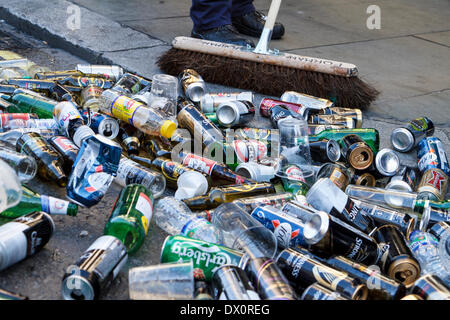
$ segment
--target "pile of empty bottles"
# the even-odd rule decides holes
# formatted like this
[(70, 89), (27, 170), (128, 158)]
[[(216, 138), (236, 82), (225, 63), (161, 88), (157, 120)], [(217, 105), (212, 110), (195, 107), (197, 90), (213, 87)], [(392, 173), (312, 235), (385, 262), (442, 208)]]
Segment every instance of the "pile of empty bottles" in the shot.
[[(133, 255), (143, 244), (152, 220), (169, 235), (161, 245), (161, 264), (130, 268), (128, 276), (130, 299), (222, 299), (245, 300), (272, 299), (301, 300), (395, 300), (450, 299), (450, 202), (445, 200), (450, 170), (442, 142), (434, 136), (434, 124), (427, 117), (418, 118), (392, 131), (390, 148), (380, 149), (379, 132), (374, 128), (362, 128), (361, 110), (340, 108), (331, 101), (295, 92), (286, 92), (279, 98), (265, 97), (257, 106), (252, 92), (224, 93), (209, 92), (201, 76), (189, 68), (177, 77), (158, 73), (150, 79), (124, 71), (118, 66), (78, 65), (75, 70), (22, 72), (15, 65), (3, 68), (3, 79), (0, 84), (1, 130), (0, 163), (3, 175), (0, 193), (0, 216), (11, 220), (0, 226), (0, 271), (35, 254), (48, 243), (54, 229), (52, 214), (76, 216), (78, 206), (91, 207), (99, 203), (114, 181), (123, 188), (112, 209), (103, 231), (62, 279), (62, 299), (96, 299), (106, 292), (108, 286), (127, 263), (128, 255)], [(36, 176), (65, 189), (68, 200), (38, 194), (25, 185)], [(400, 161), (399, 153), (417, 150), (417, 166), (406, 166)], [(247, 126), (257, 115), (270, 119), (272, 128), (252, 128)], [(12, 299), (24, 298), (5, 291), (2, 296)], [(173, 196), (164, 196), (167, 188)]]

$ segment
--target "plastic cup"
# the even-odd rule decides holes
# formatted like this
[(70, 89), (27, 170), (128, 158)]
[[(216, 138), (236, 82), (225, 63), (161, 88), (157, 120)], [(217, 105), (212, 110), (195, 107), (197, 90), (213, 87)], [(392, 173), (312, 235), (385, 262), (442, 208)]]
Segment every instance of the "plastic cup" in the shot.
[(193, 298), (194, 288), (194, 269), (192, 259), (188, 262), (182, 263), (168, 263), (142, 267), (136, 267), (129, 270), (129, 285), (130, 299), (135, 300), (187, 300)]
[(277, 240), (273, 232), (266, 228), (261, 223), (251, 216), (238, 205), (234, 203), (225, 203), (216, 208), (213, 213), (211, 219), (212, 224), (221, 229), (224, 233), (225, 245), (237, 250), (245, 252), (251, 258), (259, 258), (263, 257), (274, 258), (277, 251)]
[(197, 196), (205, 195), (208, 190), (208, 182), (204, 175), (199, 172), (193, 171), (187, 171), (180, 175), (177, 181), (178, 188), (175, 194), (175, 199), (181, 200), (191, 198)]
[(151, 92), (154, 96), (161, 97), (165, 97), (172, 100), (177, 100), (178, 96), (178, 80), (176, 77), (165, 74), (155, 74), (152, 79)]
[(313, 179), (314, 173), (311, 163), (311, 156), (309, 146), (309, 142), (307, 124), (304, 120), (293, 118), (286, 118), (279, 121), (280, 137), (280, 144), (282, 149), (280, 158), (277, 165), (276, 175), (282, 178), (290, 179), (286, 170), (291, 165), (295, 165), (300, 168), (301, 171), (305, 180), (310, 183)]

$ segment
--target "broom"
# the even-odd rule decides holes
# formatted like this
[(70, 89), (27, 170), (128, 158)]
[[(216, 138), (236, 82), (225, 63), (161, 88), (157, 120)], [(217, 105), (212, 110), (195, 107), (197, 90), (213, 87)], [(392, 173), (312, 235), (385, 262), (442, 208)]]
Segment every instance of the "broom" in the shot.
[(197, 71), (208, 82), (249, 90), (272, 96), (280, 96), (286, 91), (295, 91), (335, 101), (335, 105), (341, 107), (365, 109), (376, 98), (379, 92), (359, 78), (357, 67), (353, 64), (319, 58), (303, 56), (280, 52), (276, 50), (269, 50), (268, 46), (281, 2), (281, 0), (273, 0), (271, 4), (263, 30), (256, 48), (244, 47), (230, 44), (187, 37), (177, 37), (173, 40), (171, 48), (158, 58), (157, 64), (163, 72), (176, 76), (181, 73), (184, 69), (191, 68)]

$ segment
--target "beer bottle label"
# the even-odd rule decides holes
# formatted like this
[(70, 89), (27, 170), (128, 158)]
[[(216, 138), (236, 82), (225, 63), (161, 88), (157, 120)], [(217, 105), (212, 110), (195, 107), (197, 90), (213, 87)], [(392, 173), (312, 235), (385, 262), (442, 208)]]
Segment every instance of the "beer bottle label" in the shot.
[(192, 169), (194, 169), (202, 172), (210, 176), (217, 162), (214, 161), (194, 154), (188, 154), (184, 159), (182, 164)]
[(128, 97), (123, 95), (118, 97), (111, 103), (111, 107), (110, 112), (113, 116), (120, 120), (125, 121), (132, 125), (133, 125), (133, 117), (136, 110), (145, 105)]
[(45, 195), (41, 195), (41, 203), (42, 211), (54, 215), (66, 215), (68, 210), (69, 202), (64, 200)]
[(150, 223), (153, 212), (153, 205), (151, 199), (145, 194), (141, 192), (138, 199), (136, 203), (135, 209), (139, 211), (142, 215), (141, 220), (145, 230), (145, 234), (149, 233), (148, 232), (149, 224)]
[(52, 140), (55, 144), (59, 146), (61, 150), (66, 151), (73, 151), (77, 152), (79, 149), (71, 140), (63, 136), (59, 136)]
[(25, 216), (20, 217), (14, 220), (16, 222), (22, 223), (28, 226), (23, 232), (27, 239), (27, 257), (32, 255), (44, 247), (48, 242), (53, 232), (53, 226), (48, 220), (44, 213), (40, 212), (34, 212), (36, 213)]

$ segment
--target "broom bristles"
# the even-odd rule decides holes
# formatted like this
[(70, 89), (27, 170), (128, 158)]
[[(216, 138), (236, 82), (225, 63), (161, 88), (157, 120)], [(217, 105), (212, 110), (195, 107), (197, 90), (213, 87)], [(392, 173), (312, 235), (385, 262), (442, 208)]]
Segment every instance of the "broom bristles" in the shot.
[(185, 68), (191, 68), (195, 70), (208, 82), (252, 91), (271, 96), (279, 97), (286, 91), (294, 91), (318, 97), (335, 100), (335, 105), (340, 107), (365, 109), (375, 100), (379, 92), (374, 88), (357, 77), (347, 77), (331, 75), (322, 73), (272, 65), (196, 52), (172, 48), (159, 57), (157, 64), (163, 72), (176, 76), (180, 74)]

